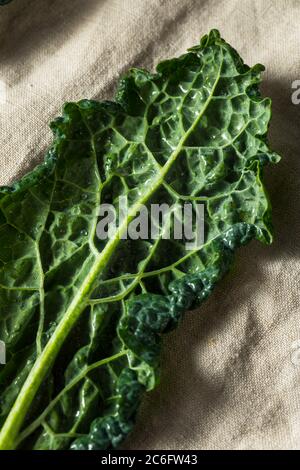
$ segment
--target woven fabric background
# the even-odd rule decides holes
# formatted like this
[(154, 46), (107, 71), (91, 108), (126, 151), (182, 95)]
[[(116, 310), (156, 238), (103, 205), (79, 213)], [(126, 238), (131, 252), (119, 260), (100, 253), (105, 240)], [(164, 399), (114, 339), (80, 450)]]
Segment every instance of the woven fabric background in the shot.
[(300, 449), (300, 237), (300, 107), (292, 103), (292, 83), (300, 77), (300, 2), (295, 0), (15, 0), (11, 4), (0, 8), (0, 184), (8, 184), (41, 161), (52, 137), (48, 126), (49, 120), (60, 114), (63, 102), (84, 98), (111, 99), (119, 75), (132, 66), (141, 66), (152, 70), (160, 59), (176, 56), (198, 42), (199, 38), (212, 28), (218, 28), (225, 39), (235, 47), (250, 66), (259, 61), (267, 66), (262, 91), (273, 99), (273, 118), (270, 135), (272, 147), (284, 156), (282, 162), (268, 171), (267, 184), (273, 204), (276, 241), (270, 248), (253, 243), (238, 253), (235, 269), (219, 286), (213, 295), (199, 311), (188, 313), (179, 329), (165, 338), (162, 359), (162, 374), (160, 387), (145, 398), (135, 430), (123, 447), (130, 449)]

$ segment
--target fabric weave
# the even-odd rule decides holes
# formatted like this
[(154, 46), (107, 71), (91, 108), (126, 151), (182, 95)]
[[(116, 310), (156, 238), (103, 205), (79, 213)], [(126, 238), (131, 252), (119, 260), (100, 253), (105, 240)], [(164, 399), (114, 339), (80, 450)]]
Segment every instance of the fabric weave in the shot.
[(274, 209), (275, 241), (271, 248), (254, 243), (239, 252), (235, 268), (198, 312), (189, 313), (178, 330), (167, 336), (164, 341), (161, 386), (144, 401), (135, 430), (124, 445), (124, 449), (300, 449), (300, 296), (299, 290), (300, 244), (299, 236), (300, 190), (300, 106), (292, 103), (292, 83), (300, 77), (300, 53), (299, 40), (300, 4), (298, 0), (87, 0), (15, 0), (0, 11), (0, 184), (9, 184), (41, 161), (52, 137), (47, 123), (60, 113), (64, 102), (84, 98), (111, 99), (118, 76), (133, 66), (153, 70), (159, 60), (181, 54), (212, 28), (218, 28), (225, 39), (236, 48), (249, 65), (259, 62), (266, 66), (262, 93), (273, 98), (273, 119), (270, 132), (271, 147), (284, 156), (282, 162), (268, 171), (267, 183)]

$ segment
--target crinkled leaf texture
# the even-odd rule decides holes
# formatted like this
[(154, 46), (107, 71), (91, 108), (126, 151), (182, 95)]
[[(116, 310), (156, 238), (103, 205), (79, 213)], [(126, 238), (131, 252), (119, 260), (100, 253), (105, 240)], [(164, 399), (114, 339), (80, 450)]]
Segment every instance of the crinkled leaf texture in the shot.
[[(158, 378), (161, 335), (175, 327), (185, 311), (199, 305), (209, 294), (232, 264), (235, 249), (254, 238), (267, 243), (271, 242), (270, 205), (260, 178), (265, 163), (278, 161), (279, 157), (269, 150), (266, 138), (271, 111), (271, 100), (261, 98), (258, 87), (263, 66), (259, 65), (249, 68), (214, 29), (184, 56), (159, 63), (156, 75), (134, 68), (120, 81), (115, 102), (83, 101), (65, 104), (63, 116), (52, 123), (55, 139), (44, 163), (12, 187), (0, 189), (0, 338), (7, 344), (7, 364), (0, 369), (1, 405), (0, 449), (103, 449), (118, 446), (132, 428), (143, 392), (155, 388)], [(138, 214), (141, 204), (187, 202), (202, 202), (205, 207), (205, 241), (201, 248), (187, 251), (184, 240), (125, 240), (120, 238), (121, 231)], [(129, 213), (117, 234), (107, 242), (100, 242), (96, 235), (97, 214), (100, 202), (116, 204), (120, 195), (128, 196)]]

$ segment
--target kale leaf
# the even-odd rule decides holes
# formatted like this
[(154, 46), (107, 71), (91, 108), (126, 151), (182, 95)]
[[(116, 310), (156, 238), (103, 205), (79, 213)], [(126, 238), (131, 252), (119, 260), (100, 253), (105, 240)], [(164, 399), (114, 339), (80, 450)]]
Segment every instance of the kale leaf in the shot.
[[(232, 264), (235, 250), (255, 238), (266, 243), (272, 242), (270, 206), (262, 181), (262, 173), (265, 163), (278, 161), (279, 157), (269, 149), (266, 136), (271, 114), (271, 99), (260, 97), (259, 86), (263, 66), (248, 67), (215, 29), (183, 56), (160, 63), (155, 74), (133, 68), (119, 83), (115, 102), (82, 101), (65, 105), (63, 115), (51, 124), (55, 139), (44, 163), (11, 187), (0, 188), (0, 337), (7, 347), (7, 364), (0, 367), (0, 449), (102, 449), (118, 446), (132, 428), (140, 401), (145, 391), (153, 389), (158, 382), (161, 336), (175, 327), (186, 310), (201, 304)], [(130, 225), (143, 205), (167, 203), (171, 205), (198, 202), (204, 204), (205, 240), (201, 247), (189, 251), (184, 240), (159, 238), (155, 239), (122, 239), (122, 231)], [(117, 205), (120, 195), (128, 197), (129, 212), (112, 238), (102, 242), (97, 235), (98, 210), (101, 203)]]

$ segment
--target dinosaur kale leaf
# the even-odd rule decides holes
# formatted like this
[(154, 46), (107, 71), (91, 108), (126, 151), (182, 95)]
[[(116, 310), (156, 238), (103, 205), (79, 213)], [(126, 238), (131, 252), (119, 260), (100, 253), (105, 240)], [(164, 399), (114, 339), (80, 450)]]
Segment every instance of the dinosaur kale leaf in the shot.
[[(263, 68), (260, 64), (250, 69), (214, 29), (183, 56), (160, 63), (155, 74), (134, 68), (120, 81), (114, 102), (83, 101), (65, 104), (63, 116), (52, 123), (55, 139), (44, 163), (13, 186), (0, 188), (0, 339), (6, 343), (8, 363), (0, 368), (0, 449), (103, 449), (118, 445), (131, 430), (143, 393), (156, 387), (158, 376), (161, 335), (175, 327), (185, 311), (200, 304), (231, 266), (236, 248), (255, 238), (266, 243), (271, 243), (270, 207), (261, 178), (265, 163), (278, 161), (279, 157), (269, 149), (266, 138), (271, 112), (271, 100), (262, 98), (258, 89)], [(194, 249), (187, 249), (185, 240), (164, 238), (126, 239), (121, 236), (144, 206), (166, 203), (171, 205), (201, 202), (204, 206), (205, 238), (203, 244)], [(105, 241), (96, 236), (100, 203), (118, 205), (119, 196), (127, 196), (128, 213), (113, 236)], [(159, 226), (162, 234), (165, 221)]]
[(0, 0), (0, 6), (3, 5), (5, 5), (11, 2), (13, 0)]

